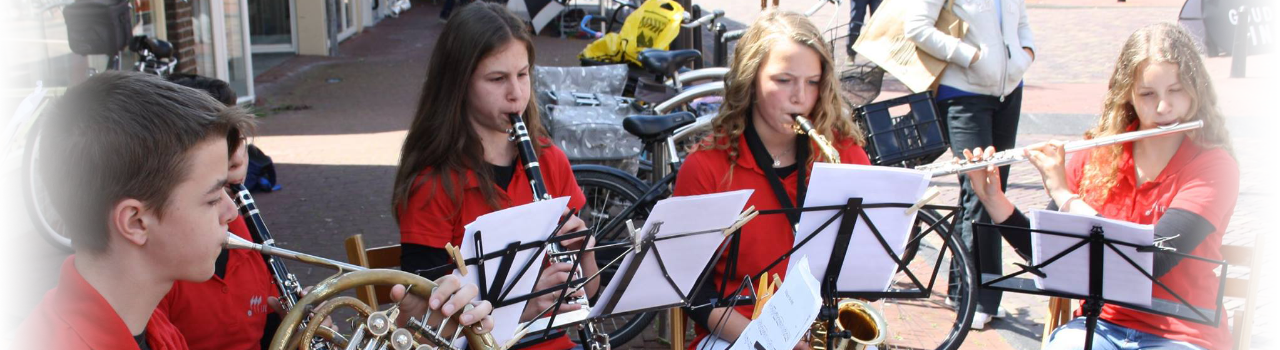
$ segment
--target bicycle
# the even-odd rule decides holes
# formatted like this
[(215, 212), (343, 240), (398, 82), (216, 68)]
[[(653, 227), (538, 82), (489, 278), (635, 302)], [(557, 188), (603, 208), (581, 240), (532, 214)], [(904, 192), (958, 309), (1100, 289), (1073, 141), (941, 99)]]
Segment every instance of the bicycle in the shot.
[[(71, 239), (63, 234), (64, 227), (61, 219), (43, 194), (45, 185), (37, 171), (36, 166), (41, 157), (39, 147), (41, 136), (40, 119), (35, 115), (26, 134), (25, 147), (23, 151), (22, 172), (24, 187), (23, 195), (27, 210), (36, 230), (44, 240), (59, 250), (69, 253), (73, 251)], [(169, 42), (149, 38), (145, 36), (135, 36), (129, 41), (127, 49), (138, 56), (131, 70), (166, 77), (172, 74), (179, 61), (173, 55), (173, 47)], [(110, 55), (107, 70), (122, 70), (119, 55)]]

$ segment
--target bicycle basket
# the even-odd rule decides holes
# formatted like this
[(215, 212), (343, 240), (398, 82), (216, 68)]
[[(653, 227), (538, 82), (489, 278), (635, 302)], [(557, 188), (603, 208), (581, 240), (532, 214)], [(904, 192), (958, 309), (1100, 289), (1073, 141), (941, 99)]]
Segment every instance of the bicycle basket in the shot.
[[(931, 93), (927, 91), (866, 105), (858, 109), (858, 122), (866, 134), (866, 150), (873, 164), (890, 166), (910, 162), (917, 164), (929, 164), (947, 151), (948, 145), (943, 133)], [(909, 112), (903, 115), (895, 116), (891, 114), (890, 108), (904, 106), (909, 107)]]
[(536, 66), (533, 71), (535, 91), (588, 91), (608, 95), (622, 95), (627, 78), (628, 69), (626, 64), (613, 64), (600, 66), (582, 67), (550, 67)]
[(100, 54), (113, 55), (124, 49), (132, 37), (130, 33), (133, 26), (131, 14), (132, 7), (129, 1), (113, 0), (93, 0), (91, 1), (78, 1), (67, 5), (63, 11), (67, 34), (68, 45), (73, 53), (81, 55), (95, 55)]
[(638, 156), (643, 146), (639, 138), (626, 132), (622, 126), (622, 121), (631, 111), (628, 106), (616, 105), (584, 106), (556, 105), (548, 106), (549, 114), (547, 119), (554, 144), (562, 150), (571, 161), (590, 161), (628, 159)]

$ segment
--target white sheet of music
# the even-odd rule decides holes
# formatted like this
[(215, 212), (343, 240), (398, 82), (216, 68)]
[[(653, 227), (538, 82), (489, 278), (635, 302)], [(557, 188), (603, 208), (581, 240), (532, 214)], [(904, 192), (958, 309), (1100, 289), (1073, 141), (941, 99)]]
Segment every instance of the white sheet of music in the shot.
[[(923, 197), (931, 178), (926, 172), (890, 167), (842, 164), (817, 163), (813, 166), (804, 207), (845, 205), (849, 198), (862, 197), (864, 204), (893, 203), (906, 203), (913, 204)], [(883, 291), (888, 288), (897, 265), (886, 252), (865, 221), (858, 218), (837, 283), (837, 290), (843, 292)], [(915, 212), (909, 215), (904, 207), (863, 209), (897, 256), (901, 255), (915, 219)], [(825, 274), (841, 221), (846, 218), (840, 218), (821, 231), (809, 242), (796, 251), (793, 256), (809, 256), (812, 275), (821, 279)], [(801, 216), (794, 245), (799, 245), (803, 239), (836, 214), (836, 210), (804, 212)], [(791, 258), (788, 269), (794, 267), (797, 262)]]
[[(1029, 217), (1032, 228), (1081, 235), (1088, 235), (1094, 225), (1102, 227), (1104, 236), (1109, 239), (1145, 246), (1153, 245), (1154, 235), (1154, 226), (1102, 218), (1096, 216), (1071, 214), (1054, 211), (1033, 210)], [(1110, 248), (1104, 248), (1104, 265), (1103, 296), (1107, 299), (1147, 306), (1151, 306), (1152, 282)], [(1034, 277), (1038, 288), (1082, 295), (1087, 295), (1089, 290), (1089, 247), (1086, 245), (1041, 268), (1048, 278)], [(1080, 242), (1081, 238), (1058, 236), (1032, 232), (1033, 264), (1039, 264)], [(1152, 268), (1153, 253), (1141, 253), (1132, 247), (1116, 245), (1119, 250), (1149, 273)]]
[(819, 282), (810, 274), (805, 272), (809, 270), (808, 258), (801, 255), (787, 272), (787, 277), (773, 295), (765, 304), (758, 318), (749, 323), (729, 350), (792, 350), (807, 332), (819, 313), (822, 302), (819, 290)]
[[(753, 191), (748, 190), (735, 191), (693, 196), (673, 197), (658, 201), (639, 233), (642, 237), (658, 222), (662, 222), (656, 237), (662, 237), (729, 227), (736, 222)], [(682, 303), (683, 301), (663, 274), (656, 255), (650, 252), (639, 263), (641, 264), (627, 286), (620, 286), (621, 275), (615, 276), (599, 297), (598, 305), (593, 305), (591, 318), (603, 316), (605, 301), (611, 299), (615, 293), (624, 293), (610, 314), (618, 314), (655, 307)], [(684, 293), (689, 293), (725, 238), (722, 233), (707, 233), (654, 242), (671, 278)], [(618, 269), (620, 275), (634, 263), (634, 252), (625, 256)]]
[[(530, 242), (544, 240), (551, 236), (561, 216), (567, 207), (569, 196), (535, 202), (498, 211), (483, 215), (465, 227), (461, 253), (466, 260), (476, 257), (475, 232), (480, 231), (485, 254), (503, 249), (513, 242)], [(508, 285), (515, 284), (507, 298), (516, 297), (527, 294), (533, 289), (535, 280), (541, 270), (546, 250), (529, 249), (517, 252), (515, 261), (507, 280), (501, 283)], [(520, 322), (520, 318), (526, 303), (522, 302), (493, 310), (491, 315), (496, 325), (492, 333), (499, 344), (504, 344), (515, 334)], [(486, 286), (491, 285), (499, 267), (500, 260), (494, 259), (486, 262), (485, 266)], [(478, 265), (468, 265), (468, 274), (463, 279), (480, 287)], [(517, 275), (518, 269), (532, 257), (534, 265), (521, 275)], [(460, 275), (456, 269), (454, 275)]]

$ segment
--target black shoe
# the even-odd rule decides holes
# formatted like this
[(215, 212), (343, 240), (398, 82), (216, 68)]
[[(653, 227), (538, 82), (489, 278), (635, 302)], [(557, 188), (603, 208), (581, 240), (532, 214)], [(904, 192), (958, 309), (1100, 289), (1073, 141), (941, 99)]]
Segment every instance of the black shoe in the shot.
[(858, 37), (856, 36), (851, 36), (849, 40), (849, 44), (846, 47), (846, 52), (848, 56), (851, 63), (856, 55), (856, 51), (854, 50), (853, 45), (856, 41)]

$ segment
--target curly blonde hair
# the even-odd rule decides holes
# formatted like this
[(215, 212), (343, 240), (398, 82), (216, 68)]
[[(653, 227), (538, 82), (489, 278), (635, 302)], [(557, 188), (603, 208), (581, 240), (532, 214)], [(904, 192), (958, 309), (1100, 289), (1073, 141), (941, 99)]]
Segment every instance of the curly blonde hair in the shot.
[[(1132, 99), (1135, 86), (1141, 68), (1150, 63), (1171, 63), (1178, 66), (1179, 81), (1191, 95), (1192, 104), (1188, 114), (1181, 117), (1180, 122), (1203, 121), (1205, 127), (1187, 133), (1191, 140), (1202, 147), (1211, 148), (1220, 147), (1230, 151), (1231, 147), (1228, 134), (1223, 117), (1217, 106), (1217, 96), (1202, 59), (1200, 50), (1190, 34), (1175, 24), (1159, 23), (1144, 27), (1133, 33), (1127, 40), (1116, 63), (1108, 88), (1101, 117), (1096, 125), (1084, 134), (1087, 139), (1124, 133), (1138, 118)], [(1095, 205), (1105, 202), (1119, 178), (1118, 170), (1123, 154), (1123, 144), (1093, 149), (1089, 163), (1085, 165), (1079, 186), (1081, 194), (1087, 203)]]
[[(729, 71), (725, 76), (725, 97), (718, 114), (712, 121), (712, 135), (702, 141), (699, 148), (727, 150), (731, 161), (735, 161), (740, 154), (737, 141), (745, 129), (757, 90), (756, 82), (763, 63), (768, 57), (772, 47), (784, 40), (789, 40), (812, 49), (819, 55), (822, 69), (819, 85), (818, 100), (808, 117), (827, 139), (837, 142), (842, 139), (851, 140), (860, 146), (864, 143), (861, 130), (842, 109), (843, 101), (838, 89), (833, 57), (817, 28), (804, 16), (794, 12), (770, 10), (763, 13), (746, 31), (736, 46)], [(811, 164), (821, 155), (810, 143), (810, 156), (806, 165)]]

